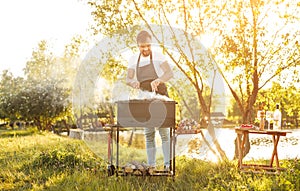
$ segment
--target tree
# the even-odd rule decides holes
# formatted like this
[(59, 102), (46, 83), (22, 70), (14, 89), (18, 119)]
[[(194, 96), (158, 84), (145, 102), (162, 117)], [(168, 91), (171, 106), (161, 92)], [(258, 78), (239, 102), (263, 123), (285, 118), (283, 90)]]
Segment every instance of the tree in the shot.
[(65, 51), (63, 57), (54, 56), (47, 41), (43, 40), (38, 43), (37, 48), (32, 53), (32, 57), (28, 61), (24, 70), (25, 72), (25, 78), (14, 78), (11, 74), (6, 71), (3, 72), (0, 83), (0, 117), (5, 118), (9, 121), (19, 120), (34, 121), (40, 130), (50, 129), (50, 126), (57, 121), (67, 121), (73, 123), (72, 107), (71, 102), (71, 94), (74, 80), (76, 76), (80, 62), (80, 54), (85, 41), (79, 36), (75, 36), (70, 43), (65, 46)]
[(26, 120), (33, 120), (40, 130), (49, 130), (54, 122), (63, 120), (68, 121), (72, 118), (71, 103), (71, 95), (73, 82), (77, 72), (80, 61), (79, 58), (79, 54), (82, 43), (81, 37), (74, 37), (71, 43), (65, 46), (65, 53), (63, 57), (58, 57), (54, 56), (49, 47), (48, 42), (42, 41), (39, 43), (37, 49), (33, 51), (31, 59), (27, 62), (25, 70), (26, 80), (23, 86), (25, 87), (18, 93), (18, 101), (21, 106), (19, 111)]
[[(294, 16), (299, 14), (298, 3), (291, 1), (257, 1), (251, 0), (247, 2), (241, 1), (236, 1), (228, 3), (222, 15), (223, 22), (219, 23), (216, 30), (220, 38), (219, 45), (215, 47), (213, 54), (219, 56), (214, 56), (220, 64), (222, 74), (237, 104), (242, 115), (242, 123), (253, 123), (256, 115), (254, 112), (254, 106), (256, 102), (258, 93), (263, 87), (281, 74), (283, 70), (299, 68), (300, 60), (299, 37), (296, 26), (300, 19)], [(249, 140), (247, 139), (245, 156), (250, 148)], [(233, 76), (226, 75), (225, 72), (239, 73)]]
[(19, 112), (18, 113), (19, 105), (13, 100), (15, 100), (18, 94), (22, 89), (23, 88), (22, 84), (24, 83), (24, 79), (20, 77), (16, 78), (14, 78), (12, 74), (6, 70), (2, 73), (0, 81), (0, 118), (5, 119), (9, 121), (14, 121), (18, 119), (20, 119), (21, 116)]
[(27, 86), (27, 88), (19, 92), (15, 101), (19, 103), (19, 107), (18, 111), (26, 121), (34, 121), (37, 126), (39, 130), (50, 130), (53, 123), (67, 115), (68, 115), (68, 108), (70, 108), (69, 95), (69, 91), (63, 88), (57, 87), (53, 83), (47, 82), (47, 84), (40, 83), (33, 86), (31, 85)]
[[(215, 80), (217, 75), (217, 71), (213, 61), (204, 49), (203, 45), (195, 38), (195, 34), (193, 30), (195, 26), (191, 28), (188, 22), (191, 22), (192, 15), (187, 11), (191, 8), (194, 9), (194, 3), (185, 4), (185, 2), (176, 4), (166, 1), (152, 2), (122, 1), (106, 2), (90, 1), (89, 3), (94, 9), (93, 14), (95, 18), (96, 25), (94, 29), (95, 32), (99, 31), (104, 34), (111, 36), (117, 33), (121, 33), (133, 41), (135, 37), (135, 31), (140, 29), (137, 25), (142, 24), (146, 26), (151, 32), (155, 40), (162, 48), (176, 66), (179, 71), (184, 74), (186, 79), (194, 89), (196, 93), (197, 102), (199, 103), (201, 112), (200, 113), (201, 121), (204, 122), (208, 119), (210, 122), (210, 117)], [(220, 154), (223, 159), (227, 159), (216, 138), (211, 124), (208, 129), (210, 133), (214, 138), (214, 142), (218, 149)], [(177, 25), (173, 22), (181, 22), (181, 20), (184, 24), (182, 31), (172, 27), (172, 24)], [(173, 20), (169, 19), (175, 9), (180, 9), (176, 18), (177, 20)], [(153, 10), (152, 14), (148, 14), (149, 9)], [(151, 26), (151, 24), (155, 24), (160, 27)], [(211, 82), (206, 81), (211, 76)], [(125, 10), (121, 12), (117, 11), (120, 9)], [(172, 50), (166, 46), (171, 46)], [(202, 125), (207, 125), (207, 123), (202, 123)], [(177, 52), (175, 54), (171, 51)], [(208, 96), (205, 95), (209, 92)], [(179, 59), (177, 56), (179, 53)]]
[[(160, 38), (159, 33), (168, 33), (175, 42), (174, 46), (181, 56), (178, 60), (164, 46), (164, 50), (192, 85), (197, 93), (197, 97), (201, 110), (202, 119), (210, 115), (212, 95), (208, 101), (204, 97), (204, 91), (207, 85), (204, 81), (208, 71), (214, 70), (215, 64), (208, 64), (207, 68), (201, 66), (201, 59), (190, 58), (189, 54), (195, 56), (199, 48), (193, 44), (196, 36), (207, 34), (217, 37), (210, 51), (211, 63), (218, 62), (218, 69), (237, 103), (242, 116), (242, 123), (252, 123), (254, 118), (254, 106), (258, 93), (262, 88), (283, 71), (293, 67), (299, 66), (299, 36), (297, 32), (297, 24), (300, 20), (294, 15), (299, 15), (298, 4), (292, 1), (259, 1), (251, 0), (246, 2), (241, 0), (231, 1), (175, 1), (146, 1), (140, 2), (133, 0), (121, 0), (108, 2), (91, 1), (88, 3), (92, 6), (96, 25), (94, 26), (95, 32), (100, 32), (107, 35), (112, 35), (119, 30), (132, 35), (135, 31), (130, 31), (134, 25), (144, 25), (151, 31), (153, 36), (162, 47), (166, 41)], [(159, 31), (154, 30), (151, 24), (166, 25), (171, 32), (163, 30)], [(181, 27), (185, 34), (177, 37), (174, 32), (176, 27)], [(184, 52), (178, 43), (184, 41), (189, 53)], [(221, 149), (216, 141), (219, 152), (223, 155)], [(210, 127), (212, 137), (215, 132)], [(213, 92), (213, 86), (210, 86), (210, 91)]]
[(42, 102), (39, 103), (44, 105), (44, 110), (36, 112), (35, 115), (42, 119), (47, 119), (48, 122), (42, 122), (47, 125), (43, 128), (47, 127), (50, 123), (54, 123), (58, 120), (62, 120), (69, 121), (69, 118), (73, 120), (71, 100), (72, 100), (72, 94), (74, 82), (78, 72), (81, 61), (80, 58), (80, 54), (83, 50), (84, 46), (86, 43), (81, 36), (75, 36), (70, 43), (66, 45), (63, 57), (52, 56), (54, 55), (50, 50), (48, 43), (45, 41), (41, 41), (38, 45), (37, 49), (33, 51), (31, 60), (28, 61), (25, 69), (25, 73), (27, 77), (28, 86), (38, 92), (35, 92), (44, 96), (48, 103)]
[[(224, 72), (223, 76), (234, 98), (237, 103), (242, 114), (243, 123), (252, 123), (255, 116), (253, 112), (254, 106), (259, 92), (263, 87), (281, 74), (283, 70), (292, 69), (297, 70), (295, 67), (300, 65), (300, 51), (298, 41), (300, 40), (297, 34), (296, 24), (300, 19), (293, 16), (299, 14), (298, 5), (292, 1), (251, 1), (246, 2), (242, 1), (235, 1), (227, 4), (227, 8), (222, 17), (224, 21), (218, 27), (223, 29), (218, 31), (220, 38), (219, 46), (216, 46), (214, 54), (220, 66)], [(236, 73), (239, 71), (237, 75), (232, 76), (224, 74), (225, 72)]]

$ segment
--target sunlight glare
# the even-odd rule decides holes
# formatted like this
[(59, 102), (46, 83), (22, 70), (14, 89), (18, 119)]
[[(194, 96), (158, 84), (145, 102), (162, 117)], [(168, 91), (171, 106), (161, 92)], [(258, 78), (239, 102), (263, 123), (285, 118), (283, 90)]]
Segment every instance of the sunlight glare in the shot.
[(96, 83), (96, 87), (94, 91), (95, 91), (95, 101), (98, 103), (104, 102), (105, 100), (105, 96), (107, 95), (105, 95), (110, 88), (109, 83), (103, 78), (99, 78)]
[(208, 34), (204, 34), (200, 36), (200, 40), (203, 45), (208, 49), (212, 47), (214, 44), (214, 37)]

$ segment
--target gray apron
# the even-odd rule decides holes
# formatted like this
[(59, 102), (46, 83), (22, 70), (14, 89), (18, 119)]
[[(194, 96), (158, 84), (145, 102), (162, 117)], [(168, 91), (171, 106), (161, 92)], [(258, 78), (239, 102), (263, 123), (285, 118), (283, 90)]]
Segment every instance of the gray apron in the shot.
[[(136, 72), (137, 80), (139, 81), (141, 90), (146, 91), (152, 92), (151, 83), (154, 80), (158, 78), (158, 75), (157, 75), (153, 64), (152, 53), (151, 51), (150, 56), (150, 64), (140, 67), (139, 68), (141, 54), (139, 55), (136, 68)], [(165, 84), (166, 83), (160, 83), (156, 92), (158, 94), (168, 96), (167, 88)]]

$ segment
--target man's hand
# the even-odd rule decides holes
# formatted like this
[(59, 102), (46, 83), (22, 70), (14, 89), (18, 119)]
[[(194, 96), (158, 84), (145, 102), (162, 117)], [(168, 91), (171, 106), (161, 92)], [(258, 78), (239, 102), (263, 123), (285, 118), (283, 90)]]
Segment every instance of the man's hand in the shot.
[(137, 81), (134, 81), (130, 82), (130, 85), (134, 88), (139, 89), (140, 87), (140, 83)]
[(151, 85), (152, 91), (158, 91), (158, 88), (159, 84), (163, 82), (161, 79), (158, 78), (154, 80), (151, 82)]

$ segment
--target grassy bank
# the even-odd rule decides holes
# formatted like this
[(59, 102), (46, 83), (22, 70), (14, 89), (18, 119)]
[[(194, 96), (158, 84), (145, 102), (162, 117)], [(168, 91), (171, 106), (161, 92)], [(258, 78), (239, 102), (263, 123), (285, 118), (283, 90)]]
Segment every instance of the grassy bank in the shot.
[(255, 174), (247, 173), (240, 173), (237, 168), (237, 161), (223, 162), (218, 164), (182, 157), (176, 157), (176, 176), (174, 182), (172, 178), (166, 177), (107, 177), (106, 162), (95, 156), (82, 141), (59, 136), (49, 133), (27, 132), (1, 132), (0, 145), (0, 190), (92, 190), (155, 190), (227, 190), (300, 190), (300, 160), (284, 160), (282, 166), (290, 169), (278, 175)]

